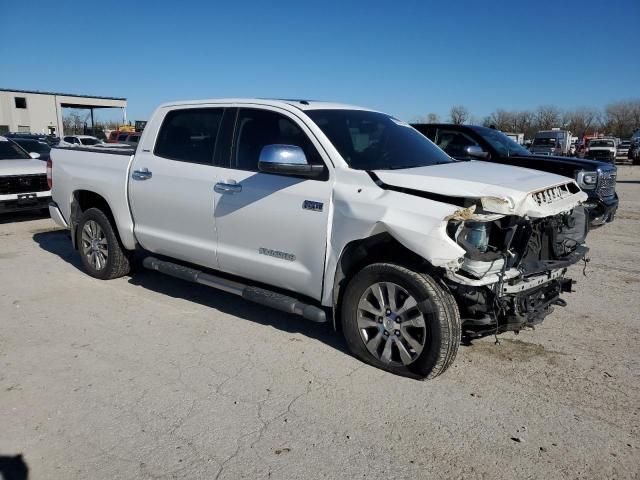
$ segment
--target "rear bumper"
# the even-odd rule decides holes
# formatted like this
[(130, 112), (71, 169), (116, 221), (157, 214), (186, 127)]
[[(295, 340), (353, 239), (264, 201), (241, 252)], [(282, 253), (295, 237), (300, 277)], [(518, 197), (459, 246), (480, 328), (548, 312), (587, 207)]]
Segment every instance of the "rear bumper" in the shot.
[(51, 200), (48, 205), (49, 207), (49, 212), (50, 216), (55, 222), (55, 223), (64, 228), (68, 229), (69, 226), (65, 219), (56, 203)]
[(4, 199), (0, 200), (0, 214), (43, 209), (47, 207), (52, 197), (50, 196), (38, 196), (33, 198), (23, 199), (11, 198), (13, 199)]
[(590, 225), (594, 227), (600, 226), (613, 221), (618, 207), (619, 200), (617, 193), (613, 197), (606, 199), (589, 199), (585, 205), (587, 209), (589, 217)]

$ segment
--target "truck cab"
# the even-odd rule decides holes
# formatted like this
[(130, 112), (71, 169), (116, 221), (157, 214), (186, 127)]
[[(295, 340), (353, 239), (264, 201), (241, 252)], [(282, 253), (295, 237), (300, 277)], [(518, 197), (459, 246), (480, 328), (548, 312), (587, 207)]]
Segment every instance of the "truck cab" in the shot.
[(570, 156), (571, 135), (570, 132), (559, 130), (550, 130), (548, 131), (540, 131), (535, 134), (530, 150), (533, 153), (538, 155), (559, 156)]

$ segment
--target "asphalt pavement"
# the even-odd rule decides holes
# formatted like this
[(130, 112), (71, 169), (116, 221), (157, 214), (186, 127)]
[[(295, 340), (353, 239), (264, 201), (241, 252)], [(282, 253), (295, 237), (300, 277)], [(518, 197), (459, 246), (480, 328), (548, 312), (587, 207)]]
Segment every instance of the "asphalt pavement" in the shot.
[(66, 234), (49, 219), (29, 213), (0, 218), (0, 469), (24, 460), (32, 479), (260, 478), (281, 479), (395, 478), (480, 479), (640, 478), (640, 167), (620, 166), (618, 188), (622, 203), (615, 223), (590, 232), (591, 263), (570, 269), (577, 283), (566, 308), (559, 308), (535, 330), (501, 336), (498, 346), (491, 337), (462, 346), (453, 367), (437, 380), (423, 382), (395, 376), (365, 365), (347, 353), (344, 341), (327, 325), (317, 325), (219, 292), (145, 270), (107, 283), (86, 276)]

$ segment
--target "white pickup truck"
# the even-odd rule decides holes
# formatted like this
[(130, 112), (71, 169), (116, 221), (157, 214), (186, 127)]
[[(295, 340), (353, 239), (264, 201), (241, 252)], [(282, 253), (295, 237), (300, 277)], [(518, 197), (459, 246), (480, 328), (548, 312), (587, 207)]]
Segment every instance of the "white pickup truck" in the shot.
[(46, 163), (38, 159), (40, 155), (35, 152), (29, 153), (10, 139), (0, 136), (0, 214), (18, 212), (28, 210), (46, 210), (51, 200), (51, 194), (46, 175)]
[(172, 103), (160, 106), (147, 124), (136, 151), (57, 149), (52, 150), (53, 219), (68, 229), (88, 274), (104, 280), (128, 274), (132, 251), (145, 251), (144, 267), (206, 285), (318, 322), (333, 321), (335, 329), (342, 329), (351, 352), (364, 361), (394, 373), (420, 378), (432, 378), (449, 368), (462, 339), (524, 329), (543, 320), (558, 305), (566, 305), (560, 294), (571, 290), (572, 281), (564, 276), (568, 266), (585, 258), (587, 225), (583, 203), (588, 197), (571, 179), (538, 171), (477, 161), (456, 161), (407, 124), (385, 114), (353, 106), (307, 101), (226, 99)]

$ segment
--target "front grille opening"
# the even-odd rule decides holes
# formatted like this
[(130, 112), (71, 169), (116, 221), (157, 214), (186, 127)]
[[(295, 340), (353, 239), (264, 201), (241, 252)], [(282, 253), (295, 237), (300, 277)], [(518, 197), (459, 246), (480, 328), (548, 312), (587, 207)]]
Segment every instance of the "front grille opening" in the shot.
[(565, 184), (559, 185), (535, 192), (531, 194), (533, 199), (539, 206), (548, 205), (577, 193), (578, 189), (574, 183), (569, 183)]
[(29, 193), (47, 191), (49, 190), (46, 177), (46, 174), (36, 174), (34, 175), (27, 175), (5, 176), (0, 177), (0, 195), (12, 194)]
[(602, 197), (612, 197), (615, 193), (615, 189), (617, 173), (608, 171), (609, 172), (602, 172), (598, 180), (597, 193)]

